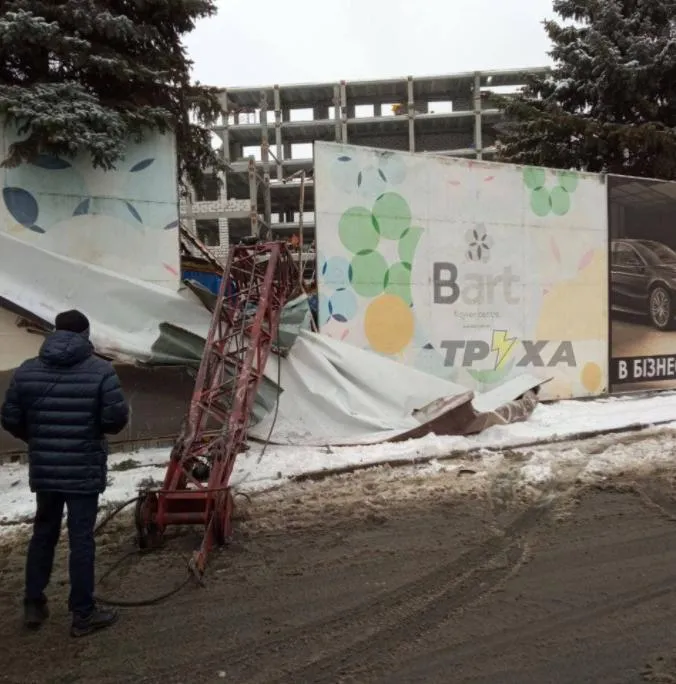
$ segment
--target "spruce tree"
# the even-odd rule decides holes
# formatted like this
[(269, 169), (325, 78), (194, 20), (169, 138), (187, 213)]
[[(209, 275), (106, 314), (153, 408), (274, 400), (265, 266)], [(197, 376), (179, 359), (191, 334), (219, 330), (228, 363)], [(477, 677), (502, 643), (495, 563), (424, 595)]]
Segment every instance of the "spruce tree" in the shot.
[(15, 166), (44, 153), (70, 157), (82, 151), (90, 153), (95, 166), (110, 169), (123, 157), (128, 140), (140, 140), (151, 131), (176, 133), (179, 169), (194, 185), (201, 185), (203, 169), (210, 165), (220, 169), (222, 162), (212, 148), (208, 125), (221, 113), (215, 89), (190, 82), (191, 64), (181, 38), (193, 30), (196, 20), (216, 13), (214, 0), (0, 0), (0, 118), (17, 126), (24, 140), (11, 146), (2, 165)]
[(502, 99), (507, 123), (501, 126), (498, 159), (509, 162), (676, 180), (676, 0), (554, 0), (554, 9), (562, 21), (545, 21), (545, 29), (554, 46), (550, 53), (555, 65), (547, 76), (531, 78), (522, 94), (512, 99)]

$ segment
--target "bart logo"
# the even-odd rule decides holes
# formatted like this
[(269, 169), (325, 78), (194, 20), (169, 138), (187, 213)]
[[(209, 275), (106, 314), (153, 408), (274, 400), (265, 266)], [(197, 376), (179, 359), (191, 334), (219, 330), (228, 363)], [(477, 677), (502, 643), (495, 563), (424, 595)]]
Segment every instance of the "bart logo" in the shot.
[(497, 352), (495, 367), (496, 370), (502, 367), (507, 360), (510, 353), (514, 347), (517, 341), (517, 337), (508, 337), (508, 331), (504, 330), (496, 330), (492, 332), (491, 351)]

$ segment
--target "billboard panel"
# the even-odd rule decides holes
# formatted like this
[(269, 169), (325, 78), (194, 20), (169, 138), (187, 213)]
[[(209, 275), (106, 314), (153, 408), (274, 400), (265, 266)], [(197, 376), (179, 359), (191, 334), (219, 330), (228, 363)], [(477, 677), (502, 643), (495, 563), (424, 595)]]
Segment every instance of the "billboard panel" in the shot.
[(608, 178), (609, 201), (611, 346), (610, 381), (612, 392), (676, 388), (676, 183), (614, 176)]
[(599, 394), (607, 389), (607, 202), (605, 186), (598, 176), (447, 158), (398, 153), (330, 143), (315, 144), (316, 213), (321, 332), (478, 390), (488, 390), (523, 372), (554, 378), (544, 389), (545, 397), (558, 398)]
[[(93, 168), (89, 156), (82, 154), (72, 160), (43, 155), (30, 164), (0, 169), (2, 192), (0, 199), (0, 234), (8, 235), (47, 252), (67, 257), (86, 266), (100, 267), (116, 274), (141, 280), (178, 290), (180, 272), (178, 243), (177, 168), (174, 135), (150, 134), (143, 143), (130, 142), (124, 159), (111, 172)], [(10, 145), (18, 139), (14, 128), (0, 126), (0, 157), (5, 158)]]

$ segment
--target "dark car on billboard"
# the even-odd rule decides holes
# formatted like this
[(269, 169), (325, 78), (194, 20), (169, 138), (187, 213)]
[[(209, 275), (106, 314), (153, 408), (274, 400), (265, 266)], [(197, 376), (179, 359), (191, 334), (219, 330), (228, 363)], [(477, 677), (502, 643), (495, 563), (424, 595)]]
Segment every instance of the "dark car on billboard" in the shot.
[(676, 312), (676, 252), (667, 246), (657, 241), (638, 239), (618, 239), (611, 241), (611, 306), (612, 310), (648, 318), (654, 327), (660, 330), (673, 329)]

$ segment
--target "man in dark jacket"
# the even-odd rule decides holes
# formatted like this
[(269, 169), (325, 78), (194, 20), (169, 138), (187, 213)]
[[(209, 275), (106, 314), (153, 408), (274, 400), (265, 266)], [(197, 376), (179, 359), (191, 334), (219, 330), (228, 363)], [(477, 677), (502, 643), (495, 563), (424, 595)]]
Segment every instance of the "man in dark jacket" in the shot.
[(97, 608), (94, 599), (95, 528), (99, 495), (105, 490), (107, 478), (107, 442), (104, 434), (116, 434), (126, 426), (129, 412), (116, 372), (110, 363), (95, 356), (89, 337), (89, 321), (81, 312), (73, 310), (60, 313), (55, 320), (55, 330), (43, 343), (38, 357), (24, 362), (14, 374), (0, 412), (2, 428), (28, 444), (30, 489), (36, 493), (37, 509), (27, 557), (24, 614), (26, 626), (36, 630), (48, 616), (47, 601), (44, 592), (49, 582), (64, 509), (66, 506), (70, 551), (69, 565), (70, 583), (69, 609), (73, 614), (71, 635), (81, 636), (112, 624), (118, 619), (115, 612)]

